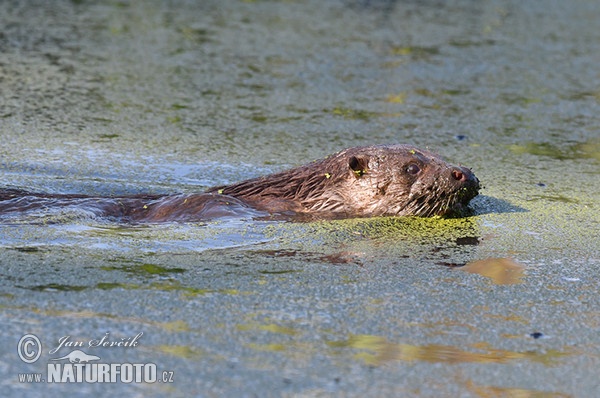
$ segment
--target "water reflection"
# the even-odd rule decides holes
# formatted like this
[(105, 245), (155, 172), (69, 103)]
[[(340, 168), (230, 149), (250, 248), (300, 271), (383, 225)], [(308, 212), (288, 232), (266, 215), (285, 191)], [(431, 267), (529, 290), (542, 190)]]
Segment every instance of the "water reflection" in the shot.
[(475, 273), (491, 279), (492, 283), (498, 285), (520, 284), (524, 275), (524, 267), (521, 265), (510, 259), (504, 258), (491, 258), (489, 259), (479, 260), (467, 264), (460, 269), (470, 273)]
[(532, 351), (521, 352), (497, 349), (484, 342), (472, 346), (472, 351), (464, 350), (454, 346), (434, 344), (424, 345), (415, 345), (389, 342), (385, 337), (370, 335), (352, 335), (346, 340), (329, 342), (328, 346), (336, 348), (351, 348), (359, 350), (355, 357), (370, 365), (378, 366), (390, 361), (422, 361), (434, 363), (478, 363), (482, 364), (493, 363), (506, 363), (517, 360), (525, 360), (546, 365), (553, 365), (562, 357), (572, 354), (555, 350), (545, 350), (540, 352)]

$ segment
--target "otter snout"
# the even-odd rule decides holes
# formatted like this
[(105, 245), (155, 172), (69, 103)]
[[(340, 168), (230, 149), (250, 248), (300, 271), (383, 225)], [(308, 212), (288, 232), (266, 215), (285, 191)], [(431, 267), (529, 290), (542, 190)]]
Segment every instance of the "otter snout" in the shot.
[(453, 179), (457, 181), (463, 185), (477, 189), (479, 189), (479, 180), (469, 168), (463, 167), (457, 166), (459, 167), (454, 167), (451, 171), (451, 175)]

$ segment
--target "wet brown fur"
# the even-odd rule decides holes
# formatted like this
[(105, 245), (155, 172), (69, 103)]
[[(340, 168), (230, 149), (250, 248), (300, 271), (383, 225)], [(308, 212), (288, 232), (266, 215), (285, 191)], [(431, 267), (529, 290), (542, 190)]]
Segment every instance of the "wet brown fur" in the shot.
[(336, 218), (386, 216), (444, 216), (462, 211), (471, 199), (478, 194), (479, 181), (469, 169), (448, 164), (437, 155), (408, 145), (383, 145), (349, 148), (323, 159), (289, 170), (220, 187), (211, 188), (204, 193), (168, 195), (142, 195), (108, 198), (98, 198), (81, 195), (65, 195), (35, 194), (18, 190), (0, 190), (0, 214), (10, 212), (22, 212), (60, 207), (73, 207), (87, 211), (94, 216), (134, 222), (195, 221), (230, 215), (242, 215), (259, 216), (267, 213), (289, 215), (308, 215), (312, 218)]

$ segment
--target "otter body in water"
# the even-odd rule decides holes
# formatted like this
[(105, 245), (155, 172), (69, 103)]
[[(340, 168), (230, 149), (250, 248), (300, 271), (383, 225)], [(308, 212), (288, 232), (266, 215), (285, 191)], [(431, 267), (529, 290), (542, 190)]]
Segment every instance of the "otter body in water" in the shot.
[(90, 213), (97, 217), (107, 217), (127, 222), (199, 221), (228, 215), (248, 214), (253, 215), (277, 214), (291, 217), (304, 215), (314, 219), (326, 219), (383, 216), (445, 216), (459, 214), (478, 193), (479, 181), (468, 168), (448, 164), (436, 154), (407, 145), (382, 145), (350, 148), (330, 156), (293, 169), (224, 186), (212, 188), (201, 194), (141, 195), (117, 197), (94, 197), (82, 195), (63, 195), (39, 194), (13, 189), (0, 190), (0, 214), (69, 207)]

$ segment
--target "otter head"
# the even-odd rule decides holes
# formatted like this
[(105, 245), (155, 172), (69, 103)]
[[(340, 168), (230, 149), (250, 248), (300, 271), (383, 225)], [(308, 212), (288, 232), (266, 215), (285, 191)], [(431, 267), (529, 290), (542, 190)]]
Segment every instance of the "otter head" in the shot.
[(478, 194), (479, 181), (469, 169), (448, 164), (437, 155), (408, 145), (382, 145), (350, 148), (321, 160), (283, 172), (240, 182), (229, 186), (212, 188), (209, 192), (224, 194), (242, 199), (256, 208), (274, 213), (282, 212), (307, 213), (320, 218), (364, 217), (377, 216), (444, 216), (459, 212)]
[(310, 209), (319, 209), (342, 213), (347, 216), (424, 216), (446, 216), (460, 213), (472, 198), (478, 194), (479, 181), (469, 169), (449, 164), (433, 153), (407, 145), (384, 145), (364, 147), (350, 148), (322, 161), (319, 166), (325, 170), (331, 183), (326, 184), (328, 193), (314, 197), (317, 201), (309, 199), (304, 204)]

